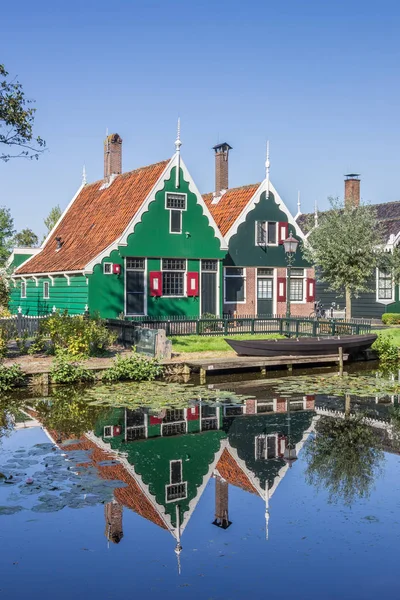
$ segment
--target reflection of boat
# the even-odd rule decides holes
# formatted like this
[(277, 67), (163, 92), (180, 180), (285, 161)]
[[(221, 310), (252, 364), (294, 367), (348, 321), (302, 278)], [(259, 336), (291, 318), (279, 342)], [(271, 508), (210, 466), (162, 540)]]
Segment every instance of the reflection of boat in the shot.
[(266, 339), (242, 340), (224, 339), (234, 349), (237, 354), (247, 356), (280, 356), (303, 355), (326, 355), (337, 354), (340, 347), (342, 347), (344, 353), (355, 354), (370, 347), (377, 337), (375, 334), (367, 334), (363, 335), (349, 335), (330, 337), (310, 337), (282, 339)]

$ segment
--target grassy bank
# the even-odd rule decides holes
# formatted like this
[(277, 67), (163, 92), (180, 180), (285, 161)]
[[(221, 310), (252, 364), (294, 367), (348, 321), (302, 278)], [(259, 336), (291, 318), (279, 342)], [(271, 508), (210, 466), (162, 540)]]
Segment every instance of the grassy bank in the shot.
[(392, 338), (393, 343), (400, 347), (400, 328), (396, 327), (397, 328), (392, 327), (394, 328), (383, 329), (378, 332), (379, 331), (374, 332), (376, 333), (380, 336), (388, 336)]
[[(172, 348), (173, 352), (186, 353), (213, 351), (217, 352), (232, 351), (231, 347), (226, 343), (223, 337), (215, 336), (201, 336), (191, 335), (189, 336), (173, 336), (170, 338), (172, 342)], [(284, 338), (278, 334), (257, 334), (253, 335), (245, 334), (243, 335), (231, 335), (225, 337), (232, 339), (265, 339), (267, 338), (274, 339)]]

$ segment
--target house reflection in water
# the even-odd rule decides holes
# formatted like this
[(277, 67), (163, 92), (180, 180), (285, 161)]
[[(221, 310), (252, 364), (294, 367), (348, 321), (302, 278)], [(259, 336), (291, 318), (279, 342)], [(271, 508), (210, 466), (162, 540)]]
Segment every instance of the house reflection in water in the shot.
[(210, 522), (225, 530), (235, 521), (229, 513), (229, 485), (236, 486), (249, 493), (259, 495), (265, 504), (266, 534), (268, 538), (269, 503), (277, 487), (293, 461), (287, 459), (287, 449), (291, 447), (293, 453), (298, 453), (313, 428), (317, 418), (314, 408), (314, 396), (308, 396), (303, 398), (287, 400), (283, 398), (260, 400), (247, 400), (242, 404), (223, 403), (216, 406), (203, 403), (194, 403), (186, 409), (167, 409), (153, 415), (149, 409), (128, 410), (123, 408), (111, 410), (104, 419), (97, 422), (94, 431), (85, 435), (74, 444), (69, 444), (67, 450), (92, 449), (91, 460), (102, 478), (123, 480), (127, 487), (114, 489), (114, 501), (105, 506), (105, 534), (110, 543), (119, 543), (123, 537), (123, 507), (130, 509), (174, 535), (177, 558), (182, 550), (181, 538), (210, 478), (215, 479), (215, 513)]

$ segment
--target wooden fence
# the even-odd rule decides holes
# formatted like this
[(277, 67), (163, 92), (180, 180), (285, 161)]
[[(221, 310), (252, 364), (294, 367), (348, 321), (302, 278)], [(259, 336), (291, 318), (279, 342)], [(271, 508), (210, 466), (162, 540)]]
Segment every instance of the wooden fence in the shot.
[(25, 335), (29, 337), (33, 336), (38, 332), (41, 322), (50, 315), (38, 316), (30, 316), (19, 313), (10, 317), (4, 317), (0, 318), (0, 329), (4, 329), (7, 330), (9, 338), (21, 337)]
[(129, 343), (129, 338), (134, 339), (135, 325), (151, 329), (165, 329), (167, 336), (199, 335), (204, 336), (222, 336), (238, 334), (279, 334), (292, 337), (346, 335), (357, 335), (371, 332), (371, 321), (358, 319), (350, 321), (329, 319), (291, 318), (274, 316), (268, 317), (256, 317), (252, 316), (236, 318), (232, 317), (197, 319), (190, 319), (179, 317), (164, 317), (160, 318), (136, 317), (130, 321), (108, 320), (109, 326), (114, 329), (119, 328), (118, 337)]

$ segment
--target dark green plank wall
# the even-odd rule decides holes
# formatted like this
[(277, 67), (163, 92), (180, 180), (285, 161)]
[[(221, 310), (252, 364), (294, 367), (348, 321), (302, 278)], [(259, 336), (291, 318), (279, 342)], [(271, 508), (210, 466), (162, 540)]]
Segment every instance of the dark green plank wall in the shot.
[[(33, 279), (27, 279), (26, 282), (27, 299), (21, 298), (20, 284), (20, 280), (17, 281), (17, 288), (11, 282), (11, 294), (10, 309), (13, 314), (17, 313), (18, 307), (22, 307), (22, 313), (32, 315), (43, 315), (50, 314), (54, 305), (60, 311), (68, 310), (69, 314), (83, 314), (88, 300), (88, 286), (86, 277), (82, 276), (70, 276), (70, 286), (65, 277), (55, 276), (53, 286), (50, 279), (45, 277), (38, 278), (39, 282), (38, 287)], [(45, 281), (49, 282), (50, 299), (43, 299), (43, 284)]]

